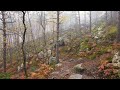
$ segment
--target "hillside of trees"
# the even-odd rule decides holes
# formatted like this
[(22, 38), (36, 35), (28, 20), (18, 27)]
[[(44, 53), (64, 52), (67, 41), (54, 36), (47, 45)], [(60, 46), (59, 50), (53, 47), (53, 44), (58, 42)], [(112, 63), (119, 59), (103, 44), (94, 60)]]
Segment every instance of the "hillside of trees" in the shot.
[(0, 79), (120, 79), (120, 11), (0, 11)]

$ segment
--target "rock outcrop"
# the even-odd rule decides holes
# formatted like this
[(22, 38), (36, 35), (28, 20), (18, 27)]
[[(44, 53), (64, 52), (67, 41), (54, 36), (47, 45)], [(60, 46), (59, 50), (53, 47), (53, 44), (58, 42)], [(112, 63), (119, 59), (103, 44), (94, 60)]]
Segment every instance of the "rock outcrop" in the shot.
[(115, 66), (120, 67), (120, 57), (119, 52), (116, 52), (112, 60), (113, 66)]

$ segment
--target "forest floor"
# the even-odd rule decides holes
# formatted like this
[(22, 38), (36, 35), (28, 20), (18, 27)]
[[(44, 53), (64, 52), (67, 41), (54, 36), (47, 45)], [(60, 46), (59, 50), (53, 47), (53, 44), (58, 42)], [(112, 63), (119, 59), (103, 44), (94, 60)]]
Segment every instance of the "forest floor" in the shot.
[[(29, 75), (28, 79), (69, 79), (70, 76), (76, 74), (77, 74), (79, 73), (75, 73), (74, 69), (73, 69), (75, 65), (82, 64), (82, 67), (85, 69), (84, 72), (80, 73), (79, 74), (82, 75), (82, 79), (98, 79), (101, 77), (97, 76), (96, 72), (98, 71), (98, 67), (100, 64), (103, 59), (104, 61), (104, 58), (111, 55), (110, 53), (105, 53), (102, 55), (98, 57), (97, 57), (93, 60), (87, 59), (86, 57), (82, 57), (78, 55), (74, 54), (69, 54), (71, 53), (65, 54), (67, 53), (63, 54), (63, 52), (60, 56), (59, 62), (60, 60), (59, 64), (61, 64), (61, 66), (55, 67), (54, 66), (54, 70), (51, 70), (51, 66), (47, 65), (48, 64), (43, 64), (40, 62), (39, 61), (41, 60), (35, 61), (36, 59), (34, 56), (32, 60), (31, 58), (31, 62), (34, 64), (29, 64), (27, 67), (28, 75)], [(12, 76), (9, 78), (14, 79), (26, 79), (24, 75), (24, 71), (23, 70), (19, 72), (17, 70), (17, 66), (16, 62), (12, 64), (12, 66), (9, 64), (7, 64), (7, 72), (12, 72)], [(0, 68), (0, 71), (3, 72), (3, 68)], [(31, 70), (31, 68), (34, 69), (36, 70)]]
[[(28, 64), (27, 65), (28, 78), (26, 78), (24, 74), (24, 70), (19, 71), (19, 73), (17, 69), (18, 65), (17, 61), (12, 63), (13, 64), (7, 64), (7, 72), (6, 77), (4, 74), (0, 74), (0, 78), (7, 78), (5, 77), (12, 79), (69, 79), (71, 75), (76, 75), (74, 74), (81, 75), (82, 75), (82, 78), (80, 79), (96, 79), (105, 78), (98, 75), (98, 67), (105, 63), (104, 62), (108, 61), (107, 59), (113, 56), (111, 52), (114, 50), (107, 52), (103, 52), (99, 55), (95, 54), (96, 56), (96, 58), (92, 59), (86, 58), (89, 56), (94, 55), (94, 51), (96, 53), (100, 50), (101, 52), (100, 46), (98, 49), (97, 45), (95, 48), (88, 53), (92, 53), (90, 54), (86, 53), (88, 52), (81, 52), (84, 54), (82, 54), (83, 56), (82, 57), (80, 53), (76, 53), (76, 54), (72, 52), (64, 52), (61, 50), (65, 47), (61, 47), (60, 50), (60, 54), (59, 65), (61, 66), (57, 66), (53, 67), (44, 63), (40, 62), (42, 61), (38, 59), (36, 55), (32, 55), (34, 56), (30, 59)], [(79, 64), (82, 64), (82, 66), (84, 69), (85, 70), (81, 73), (76, 73), (74, 69), (74, 65), (75, 66)], [(2, 62), (1, 64), (0, 62), (0, 72), (3, 72)], [(120, 44), (114, 44), (118, 46), (112, 46), (115, 48), (120, 48)], [(107, 70), (102, 66), (102, 68), (104, 68), (102, 71)], [(106, 46), (105, 46), (103, 50), (106, 49)], [(10, 73), (11, 75), (8, 74)]]
[(63, 64), (59, 67), (56, 67), (55, 70), (56, 71), (54, 71), (49, 75), (48, 79), (69, 79), (70, 75), (74, 75), (75, 74), (73, 68), (75, 65), (80, 64), (82, 63), (82, 67), (86, 69), (85, 70), (83, 73), (79, 73), (82, 75), (82, 79), (91, 79), (98, 78), (95, 73), (97, 69), (98, 64), (99, 66), (99, 62), (100, 60), (99, 59), (93, 60), (91, 60), (83, 58), (77, 58), (79, 59), (73, 58), (73, 59), (68, 56), (69, 57), (65, 57), (61, 59), (60, 58), (60, 63)]

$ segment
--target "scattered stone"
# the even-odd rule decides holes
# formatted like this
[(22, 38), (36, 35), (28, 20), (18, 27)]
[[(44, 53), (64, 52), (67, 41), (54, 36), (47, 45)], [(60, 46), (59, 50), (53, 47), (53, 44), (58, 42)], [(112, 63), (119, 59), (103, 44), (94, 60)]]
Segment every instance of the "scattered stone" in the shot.
[(25, 63), (28, 64), (28, 62)]
[(38, 52), (38, 57), (39, 59), (43, 59), (44, 57), (44, 52), (42, 50), (39, 54)]
[(116, 52), (112, 60), (112, 63), (117, 63), (118, 59), (120, 59), (118, 55), (119, 53), (120, 52)]
[(82, 75), (80, 74), (74, 74), (70, 76), (69, 79), (82, 79)]
[(117, 63), (113, 63), (113, 66), (117, 67)]
[(112, 60), (113, 66), (117, 66), (120, 67), (120, 59), (119, 52), (116, 52)]
[(38, 57), (37, 59), (36, 57), (36, 61), (39, 61)]
[[(23, 63), (17, 67), (17, 71), (20, 72), (24, 67)], [(28, 62), (25, 63), (28, 64)]]
[(116, 63), (113, 63), (113, 65), (120, 68), (120, 62)]
[(97, 39), (100, 37), (96, 36), (93, 38)]
[(52, 51), (50, 50), (48, 50), (47, 53), (48, 53), (48, 57), (50, 57), (52, 55)]
[(63, 64), (59, 63), (54, 66), (58, 67), (61, 67), (62, 65)]
[(59, 72), (55, 71), (57, 72), (53, 72), (50, 74), (54, 75), (55, 74), (59, 74)]
[(60, 38), (59, 41), (59, 46), (65, 46), (65, 43), (63, 38)]
[(112, 71), (114, 72), (112, 73), (116, 74), (120, 71), (117, 69), (116, 69)]
[(19, 73), (21, 69), (20, 70), (20, 66), (19, 67), (18, 65), (17, 70)]
[(31, 61), (29, 62), (30, 66), (33, 62)]
[(49, 42), (50, 45), (54, 43), (53, 42), (55, 41), (51, 40)]
[(83, 75), (82, 79), (95, 79), (95, 77), (84, 75)]
[[(60, 47), (65, 46), (65, 42), (63, 38), (60, 38), (58, 41), (59, 48)], [(57, 45), (56, 41), (53, 45), (54, 48), (56, 48), (56, 43)]]
[(77, 60), (82, 60), (84, 58), (80, 58)]
[(57, 63), (56, 58), (57, 57), (52, 57), (54, 56), (50, 57), (49, 62), (50, 65), (56, 64)]
[(105, 66), (108, 67), (112, 67), (113, 65), (113, 63), (109, 63)]
[(23, 62), (20, 67), (22, 70), (24, 65), (23, 64)]
[(81, 64), (78, 64), (73, 67), (73, 68), (76, 74), (77, 73), (81, 73), (85, 70), (82, 66), (82, 62)]
[(92, 47), (96, 47), (98, 45), (95, 43), (93, 43)]
[(60, 62), (64, 61), (64, 59), (59, 59), (59, 63)]
[(32, 54), (27, 54), (26, 57), (27, 61), (30, 57), (31, 58), (34, 56)]
[(70, 59), (69, 62), (75, 61), (74, 60), (74, 59)]
[(108, 49), (107, 51), (108, 53), (112, 52), (112, 49)]

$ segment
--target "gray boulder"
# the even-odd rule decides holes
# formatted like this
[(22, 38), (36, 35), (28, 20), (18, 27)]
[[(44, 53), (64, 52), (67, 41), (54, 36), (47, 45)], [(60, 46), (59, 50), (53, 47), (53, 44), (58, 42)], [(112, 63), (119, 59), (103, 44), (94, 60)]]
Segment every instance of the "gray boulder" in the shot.
[(61, 67), (62, 65), (63, 64), (59, 63), (54, 66), (58, 67)]
[(73, 68), (76, 74), (77, 73), (81, 73), (85, 70), (82, 66), (82, 64), (78, 64), (73, 67)]
[(39, 59), (43, 59), (44, 57), (44, 52), (42, 50), (39, 54), (38, 52), (38, 57)]
[(83, 76), (80, 74), (74, 74), (70, 76), (69, 79), (82, 79)]
[(55, 75), (60, 73), (56, 71), (54, 72), (52, 72), (51, 75)]
[(113, 66), (115, 66), (120, 67), (120, 59), (119, 52), (116, 52), (112, 60)]
[(49, 58), (49, 64), (52, 65), (57, 64), (56, 57), (53, 57), (53, 56)]
[[(65, 43), (64, 39), (60, 38), (58, 41), (59, 48), (60, 47), (65, 46)], [(56, 46), (57, 42), (56, 41), (53, 45), (54, 48), (56, 48)]]
[(49, 58), (52, 54), (52, 51), (50, 50), (49, 51), (48, 49), (47, 54)]
[(62, 37), (59, 41), (59, 46), (65, 46), (64, 38), (63, 40)]
[(112, 60), (112, 63), (117, 63), (119, 61), (120, 57), (120, 56), (117, 55), (120, 53), (116, 52)]

